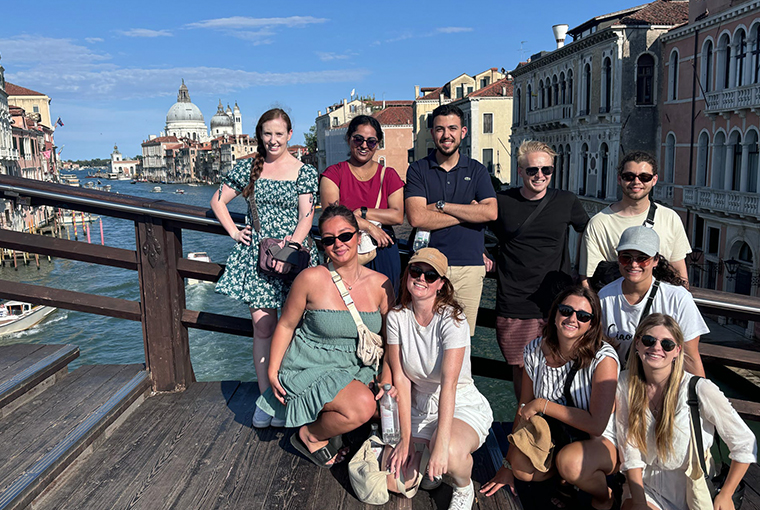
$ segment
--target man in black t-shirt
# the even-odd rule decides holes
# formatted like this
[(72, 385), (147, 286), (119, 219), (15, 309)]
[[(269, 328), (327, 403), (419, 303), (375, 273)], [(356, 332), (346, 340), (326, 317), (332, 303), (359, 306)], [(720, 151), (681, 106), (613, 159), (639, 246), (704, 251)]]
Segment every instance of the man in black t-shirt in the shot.
[(554, 298), (563, 287), (572, 283), (568, 246), (568, 226), (572, 226), (578, 233), (583, 231), (589, 219), (577, 196), (571, 192), (549, 188), (553, 172), (555, 152), (543, 142), (525, 140), (517, 151), (518, 173), (524, 182), (522, 187), (510, 189), (497, 194), (498, 218), (490, 225), (499, 240), (499, 251), (497, 259), (497, 340), (505, 358), (512, 367), (515, 392), (519, 400), (522, 386), (524, 345), (541, 335), (546, 316)]

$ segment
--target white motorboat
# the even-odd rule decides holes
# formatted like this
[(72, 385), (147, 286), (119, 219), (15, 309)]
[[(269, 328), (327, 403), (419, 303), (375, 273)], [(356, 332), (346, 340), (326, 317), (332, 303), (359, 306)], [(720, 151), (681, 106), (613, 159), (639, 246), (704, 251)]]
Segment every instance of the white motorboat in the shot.
[[(196, 260), (206, 262), (211, 262), (210, 258), (206, 252), (191, 252), (187, 254), (187, 259), (192, 260)], [(193, 285), (201, 283), (212, 283), (203, 280), (199, 280), (192, 278), (188, 278), (188, 285)]]
[(90, 223), (97, 222), (100, 217), (89, 213), (83, 213), (77, 212), (72, 215), (71, 211), (65, 210), (67, 211), (62, 211), (58, 219), (59, 223), (63, 225), (73, 225), (75, 221), (80, 226), (83, 222)]
[(58, 308), (41, 305), (33, 305), (29, 303), (17, 301), (7, 301), (0, 304), (0, 336), (26, 330), (38, 324)]
[(150, 191), (153, 193), (158, 193), (162, 192), (162, 190), (160, 186), (156, 186)]

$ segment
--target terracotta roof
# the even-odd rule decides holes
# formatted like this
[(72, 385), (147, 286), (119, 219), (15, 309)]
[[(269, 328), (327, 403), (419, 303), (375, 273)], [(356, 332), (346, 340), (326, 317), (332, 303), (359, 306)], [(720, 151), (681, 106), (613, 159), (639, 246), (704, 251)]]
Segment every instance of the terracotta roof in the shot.
[[(411, 106), (414, 101), (412, 100), (385, 100), (385, 107), (392, 106)], [(371, 101), (367, 101), (373, 106), (383, 106), (384, 101), (380, 100), (375, 100)]]
[[(467, 97), (513, 97), (513, 80), (506, 78), (503, 79), (498, 80), (491, 84), (467, 95)], [(506, 89), (506, 94), (502, 93), (504, 88)]]
[(146, 141), (141, 144), (143, 146), (154, 145), (162, 143), (171, 142), (179, 142), (178, 138), (175, 136), (165, 136), (161, 137), (158, 137), (151, 140)]
[(373, 113), (372, 116), (377, 119), (380, 124), (388, 126), (395, 125), (411, 125), (413, 121), (413, 113), (411, 104), (407, 105), (394, 105), (388, 106), (384, 109)]
[(181, 148), (185, 145), (181, 143), (170, 143), (164, 146), (166, 150), (170, 150)]
[(422, 97), (421, 99), (425, 100), (426, 99), (438, 99), (443, 89), (443, 87), (438, 87), (433, 89)]
[(5, 89), (6, 93), (10, 96), (45, 96), (45, 94), (23, 87), (14, 84), (6, 81), (6, 85)]
[(685, 0), (656, 0), (637, 11), (622, 18), (620, 24), (631, 25), (676, 25), (688, 22), (689, 16), (689, 2)]

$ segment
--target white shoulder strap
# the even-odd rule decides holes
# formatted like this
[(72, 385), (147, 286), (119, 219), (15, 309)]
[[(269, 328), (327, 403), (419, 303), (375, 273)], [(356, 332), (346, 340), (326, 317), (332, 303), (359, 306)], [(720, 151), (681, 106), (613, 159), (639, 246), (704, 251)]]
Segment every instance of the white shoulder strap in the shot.
[(358, 330), (365, 326), (350, 294), (344, 284), (340, 275), (336, 271), (332, 262), (328, 262), (328, 266), (332, 279), (339, 291), (343, 300), (355, 323)]

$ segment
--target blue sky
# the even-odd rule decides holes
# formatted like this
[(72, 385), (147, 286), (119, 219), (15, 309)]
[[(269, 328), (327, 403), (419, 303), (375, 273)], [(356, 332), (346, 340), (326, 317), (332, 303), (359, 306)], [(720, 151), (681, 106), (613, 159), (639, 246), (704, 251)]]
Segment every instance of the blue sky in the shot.
[(244, 131), (253, 134), (258, 116), (274, 105), (290, 111), (294, 126), (294, 143), (300, 143), (319, 111), (349, 95), (353, 88), (359, 95), (375, 95), (376, 99), (413, 99), (414, 86), (439, 86), (464, 72), (473, 74), (491, 67), (513, 69), (520, 60), (522, 46), (525, 56), (555, 47), (551, 25), (566, 22), (571, 28), (594, 16), (638, 5), (635, 1), (593, 0), (581, 3), (557, 0), (539, 3), (484, 1), (468, 4), (461, 2), (305, 2), (298, 0), (286, 2), (152, 2), (133, 0), (126, 2), (38, 1), (1, 6), (0, 56), (8, 81), (50, 95), (53, 123), (59, 115), (66, 125), (56, 131), (56, 145), (64, 146), (63, 159), (107, 158), (116, 142), (127, 157), (139, 154), (141, 142), (164, 128), (166, 112), (174, 102), (183, 77), (193, 101), (203, 112), (207, 126), (220, 98), (224, 104), (238, 102), (243, 115)]

